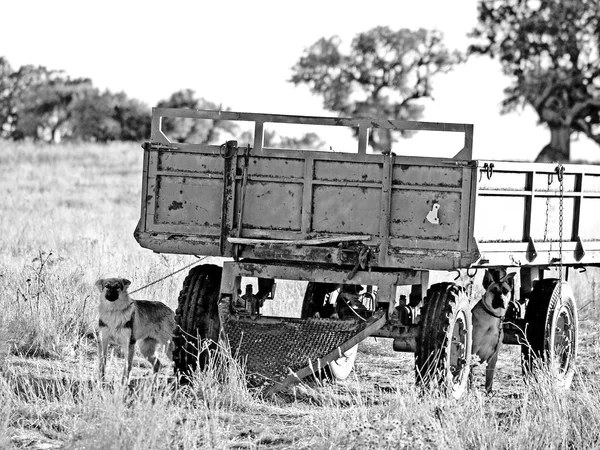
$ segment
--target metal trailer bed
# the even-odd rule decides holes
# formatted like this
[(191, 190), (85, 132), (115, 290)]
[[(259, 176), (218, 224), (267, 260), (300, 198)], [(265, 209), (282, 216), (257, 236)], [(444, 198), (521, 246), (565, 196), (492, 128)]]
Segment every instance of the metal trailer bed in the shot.
[[(544, 360), (565, 384), (572, 376), (577, 347), (577, 313), (569, 285), (556, 279), (543, 279), (545, 267), (559, 266), (561, 277), (568, 267), (598, 265), (600, 254), (600, 167), (472, 160), (473, 126), (464, 124), (409, 122), (374, 119), (331, 118), (154, 108), (151, 141), (144, 144), (141, 218), (134, 234), (141, 246), (157, 252), (229, 257), (222, 268), (209, 265), (193, 268), (179, 296), (176, 367), (184, 373), (196, 365), (190, 354), (198, 354), (196, 336), (217, 341), (222, 325), (233, 348), (246, 358), (249, 370), (262, 374), (277, 389), (334, 362), (352, 364), (346, 353), (368, 335), (394, 338), (395, 350), (414, 352), (423, 383), (443, 384), (458, 397), (464, 390), (470, 364), (472, 299), (467, 299), (462, 287), (446, 283), (429, 286), (429, 271), (480, 268), (518, 268), (521, 289), (515, 293), (515, 312), (504, 325), (504, 343), (521, 344), (527, 360)], [(373, 128), (463, 133), (464, 147), (451, 159), (367, 153), (369, 134)], [(358, 137), (357, 148), (345, 153), (263, 147), (266, 123), (286, 123), (354, 128)], [(253, 142), (226, 141), (219, 145), (199, 145), (170, 142), (162, 130), (163, 118), (246, 122), (254, 128)], [(273, 298), (273, 279), (309, 280), (300, 319), (263, 317), (259, 309), (264, 300)], [(365, 285), (369, 305), (351, 320), (312, 317), (320, 304), (339, 286)], [(241, 295), (241, 277), (258, 277), (260, 292)], [(411, 285), (409, 298), (397, 297), (397, 286)], [(332, 376), (343, 379), (349, 369), (337, 369)], [(546, 325), (559, 323), (560, 333), (551, 333)], [(200, 366), (207, 352), (200, 352)]]

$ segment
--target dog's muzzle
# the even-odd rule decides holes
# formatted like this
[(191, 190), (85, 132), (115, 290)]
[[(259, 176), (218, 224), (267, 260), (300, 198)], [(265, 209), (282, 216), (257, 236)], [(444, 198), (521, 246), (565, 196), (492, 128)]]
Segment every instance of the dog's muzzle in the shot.
[(105, 293), (105, 297), (108, 301), (112, 302), (116, 301), (119, 297), (119, 291), (115, 289), (116, 290), (109, 290), (107, 289)]
[(504, 298), (500, 295), (495, 295), (493, 299), (491, 304), (493, 308), (501, 308), (505, 309), (508, 307), (509, 299)]

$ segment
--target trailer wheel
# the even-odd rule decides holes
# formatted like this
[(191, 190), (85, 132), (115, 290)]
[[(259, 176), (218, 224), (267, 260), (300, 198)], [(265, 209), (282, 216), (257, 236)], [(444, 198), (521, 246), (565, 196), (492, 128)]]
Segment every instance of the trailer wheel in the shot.
[(441, 387), (445, 392), (455, 398), (459, 398), (467, 390), (470, 368), (472, 340), (472, 319), (469, 301), (463, 289), (453, 283), (439, 283), (431, 286), (428, 292), (423, 308), (421, 326), (418, 338), (415, 359), (417, 384), (425, 388)]
[(530, 297), (525, 313), (525, 331), (526, 341), (521, 345), (522, 355), (522, 365), (524, 374), (529, 375), (536, 369), (548, 369), (551, 376), (556, 385), (563, 388), (569, 388), (574, 374), (577, 354), (578, 326), (578, 319), (576, 306), (572, 290), (567, 282), (562, 282), (562, 287), (557, 279), (545, 279), (537, 282)]
[[(325, 297), (336, 289), (336, 285), (328, 283), (309, 282), (306, 289), (301, 312), (301, 318), (309, 318), (314, 317), (317, 312), (321, 318), (329, 318), (335, 311), (334, 305), (325, 304)], [(344, 357), (331, 362), (324, 370), (324, 375), (337, 381), (342, 381), (348, 378), (354, 366), (358, 350), (358, 344), (345, 351)]]
[(174, 345), (173, 358), (176, 375), (183, 375), (185, 379), (195, 370), (198, 364), (203, 370), (208, 360), (207, 350), (199, 353), (205, 339), (208, 343), (208, 348), (215, 348), (219, 338), (220, 326), (221, 326), (218, 311), (218, 302), (222, 272), (222, 267), (207, 264), (192, 268), (185, 279), (178, 300), (178, 306), (175, 318), (177, 326), (173, 341)]

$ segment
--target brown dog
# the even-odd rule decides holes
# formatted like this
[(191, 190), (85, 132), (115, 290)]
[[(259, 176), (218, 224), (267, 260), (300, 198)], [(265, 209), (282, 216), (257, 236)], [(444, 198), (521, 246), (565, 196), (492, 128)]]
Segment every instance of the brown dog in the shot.
[(162, 303), (150, 301), (132, 300), (129, 296), (127, 289), (131, 282), (122, 278), (99, 279), (95, 284), (100, 292), (98, 345), (99, 367), (99, 380), (104, 381), (108, 343), (113, 342), (123, 347), (126, 355), (126, 363), (123, 375), (123, 382), (129, 381), (135, 349), (135, 344), (139, 343), (141, 354), (152, 364), (154, 373), (160, 369), (161, 364), (156, 354), (159, 347), (165, 345), (167, 356), (172, 359), (172, 337), (175, 327), (174, 311)]
[(493, 378), (498, 356), (503, 337), (503, 322), (505, 314), (512, 296), (515, 273), (507, 274), (504, 269), (490, 269), (485, 272), (483, 283), (485, 291), (484, 297), (472, 308), (473, 333), (472, 354), (478, 356), (473, 361), (487, 362), (485, 387), (488, 393), (492, 392)]

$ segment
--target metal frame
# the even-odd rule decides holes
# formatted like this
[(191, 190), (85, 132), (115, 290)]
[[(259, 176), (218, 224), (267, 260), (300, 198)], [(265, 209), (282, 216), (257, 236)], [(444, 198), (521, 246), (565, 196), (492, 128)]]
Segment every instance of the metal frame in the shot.
[[(559, 198), (561, 194), (557, 187), (550, 189), (546, 186), (539, 186), (540, 181), (548, 177), (556, 177), (555, 164), (493, 161), (478, 161), (478, 172), (481, 179), (476, 185), (475, 201), (483, 197), (514, 198), (521, 198), (525, 201), (522, 234), (520, 240), (516, 241), (491, 240), (485, 241), (478, 239), (477, 245), (482, 257), (474, 266), (482, 267), (491, 266), (517, 267), (526, 266), (550, 266), (559, 264), (558, 240), (537, 241), (531, 236), (532, 228), (534, 198)], [(571, 234), (564, 239), (562, 245), (562, 265), (600, 265), (600, 233), (597, 239), (584, 241), (579, 237), (582, 203), (584, 199), (600, 199), (600, 167), (596, 166), (564, 164), (564, 177), (568, 177), (569, 183), (563, 194), (563, 198), (574, 198), (572, 223), (570, 222)], [(508, 174), (520, 177), (523, 185), (519, 188), (503, 185), (495, 188), (488, 186), (486, 171), (493, 164), (493, 171), (489, 180), (490, 185), (496, 174)], [(589, 187), (593, 180), (598, 182), (598, 188)], [(473, 211), (477, 207), (475, 202)]]
[(367, 271), (358, 271), (352, 279), (348, 281), (348, 273), (346, 269), (327, 266), (309, 266), (297, 264), (282, 263), (274, 264), (257, 262), (235, 261), (229, 261), (223, 263), (223, 272), (221, 284), (221, 295), (231, 296), (234, 302), (238, 294), (241, 277), (254, 277), (261, 278), (311, 281), (325, 283), (364, 285), (374, 285), (379, 287), (378, 298), (381, 303), (388, 303), (389, 307), (388, 314), (393, 315), (397, 286), (408, 285), (415, 285), (421, 287), (428, 282), (429, 273), (425, 271), (411, 270), (402, 270), (391, 272)]
[(381, 119), (372, 119), (305, 116), (274, 114), (246, 113), (242, 112), (198, 110), (171, 108), (153, 108), (151, 131), (151, 140), (155, 142), (171, 143), (162, 130), (162, 118), (186, 118), (216, 120), (245, 121), (254, 122), (254, 143), (253, 152), (258, 155), (268, 148), (263, 147), (264, 141), (264, 123), (286, 123), (310, 125), (319, 125), (354, 128), (359, 129), (358, 154), (365, 156), (368, 143), (368, 134), (370, 129), (376, 128), (391, 129), (401, 131), (411, 130), (455, 132), (461, 132), (465, 134), (464, 147), (455, 155), (454, 159), (472, 160), (473, 136), (473, 124), (408, 121)]

